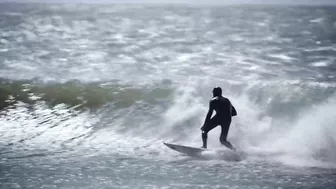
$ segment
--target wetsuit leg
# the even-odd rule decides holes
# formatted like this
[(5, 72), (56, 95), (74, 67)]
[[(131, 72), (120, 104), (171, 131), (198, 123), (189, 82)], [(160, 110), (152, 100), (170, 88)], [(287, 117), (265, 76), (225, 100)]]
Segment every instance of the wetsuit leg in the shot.
[(227, 137), (231, 121), (228, 121), (221, 124), (221, 126), (220, 142), (224, 141), (223, 142), (227, 141)]
[(207, 137), (207, 132), (203, 131), (202, 132), (202, 141), (203, 143), (202, 148), (207, 148), (207, 141), (208, 135)]
[(220, 140), (221, 144), (222, 144), (229, 148), (229, 149), (233, 149), (234, 151), (234, 148), (230, 142), (228, 140), (227, 142), (227, 137), (229, 130), (231, 122), (231, 120), (229, 120), (221, 124), (222, 132), (221, 130)]
[(202, 138), (203, 144), (202, 148), (207, 148), (207, 133), (211, 130), (215, 128), (215, 127), (219, 125), (219, 122), (218, 122), (216, 117), (213, 117), (212, 119), (201, 128), (202, 132)]

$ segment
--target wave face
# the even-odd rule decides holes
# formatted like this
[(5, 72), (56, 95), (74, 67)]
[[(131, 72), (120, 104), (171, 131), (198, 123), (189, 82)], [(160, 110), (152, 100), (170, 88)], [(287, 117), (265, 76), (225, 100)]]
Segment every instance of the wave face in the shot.
[[(174, 153), (162, 145), (162, 140), (195, 146), (201, 146), (199, 127), (203, 124), (213, 86), (221, 86), (225, 96), (229, 98), (237, 110), (238, 116), (234, 117), (228, 139), (247, 154), (247, 160), (256, 165), (258, 161), (279, 162), (295, 166), (332, 168), (336, 167), (336, 106), (336, 22), (335, 7), (286, 7), (230, 6), (220, 7), (132, 5), (93, 5), (71, 4), (67, 5), (47, 4), (1, 4), (0, 9), (0, 139), (0, 157), (12, 162), (21, 162), (31, 168), (30, 160), (36, 158), (42, 162), (53, 161), (47, 167), (57, 166), (63, 161), (74, 157), (85, 160), (95, 157), (98, 162), (105, 162), (104, 157), (116, 157), (139, 158), (145, 161), (179, 158)], [(219, 139), (220, 128), (215, 128), (209, 135), (209, 148), (220, 148)], [(4, 174), (21, 176), (14, 168)], [(326, 179), (324, 188), (330, 187)], [(119, 169), (123, 164), (114, 164)], [(231, 168), (234, 174), (237, 168)], [(105, 187), (99, 184), (93, 187)], [(314, 177), (311, 182), (319, 180)], [(264, 169), (257, 166), (253, 169)], [(184, 188), (181, 184), (175, 187)], [(119, 175), (118, 179), (126, 179)], [(137, 185), (129, 183), (129, 187)]]

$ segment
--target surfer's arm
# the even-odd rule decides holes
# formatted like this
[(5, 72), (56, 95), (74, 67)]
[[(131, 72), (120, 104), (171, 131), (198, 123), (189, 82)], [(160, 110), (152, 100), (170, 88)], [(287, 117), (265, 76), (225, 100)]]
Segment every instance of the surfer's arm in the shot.
[(210, 120), (213, 113), (213, 111), (214, 109), (212, 104), (210, 100), (209, 107), (209, 108), (204, 124), (205, 124)]

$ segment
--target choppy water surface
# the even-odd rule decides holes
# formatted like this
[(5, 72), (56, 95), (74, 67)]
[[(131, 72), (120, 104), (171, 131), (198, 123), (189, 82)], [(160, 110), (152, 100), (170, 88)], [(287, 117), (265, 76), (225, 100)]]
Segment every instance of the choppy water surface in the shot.
[[(336, 93), (336, 20), (335, 7), (216, 6), (114, 5), (102, 5), (0, 4), (0, 188), (285, 188), (336, 188), (336, 128)], [(221, 86), (238, 111), (238, 116), (234, 118), (228, 138), (239, 149), (240, 153), (233, 153), (220, 146), (218, 138), (221, 129), (217, 128), (209, 133), (209, 145), (210, 151), (197, 158), (187, 157), (170, 150), (161, 143), (165, 141), (194, 146), (201, 146), (200, 127), (203, 123), (212, 89), (216, 85)]]

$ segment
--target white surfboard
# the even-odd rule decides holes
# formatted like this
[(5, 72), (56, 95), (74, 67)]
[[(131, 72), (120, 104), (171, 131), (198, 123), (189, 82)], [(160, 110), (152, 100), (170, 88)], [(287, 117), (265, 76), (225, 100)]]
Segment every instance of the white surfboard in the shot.
[(208, 150), (203, 148), (192, 147), (180, 145), (174, 144), (163, 142), (166, 146), (178, 152), (189, 155), (190, 156), (196, 156), (201, 154), (202, 152)]
[(214, 157), (222, 159), (229, 161), (240, 161), (246, 157), (246, 155), (245, 153), (241, 151), (239, 152), (235, 150), (227, 149), (229, 148), (223, 149), (218, 149), (212, 150), (201, 148), (186, 146), (175, 144), (174, 144), (163, 142), (166, 146), (176, 151), (189, 156), (200, 157), (208, 157), (212, 158)]

